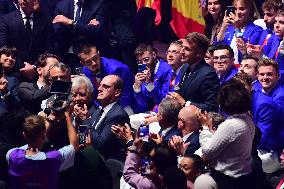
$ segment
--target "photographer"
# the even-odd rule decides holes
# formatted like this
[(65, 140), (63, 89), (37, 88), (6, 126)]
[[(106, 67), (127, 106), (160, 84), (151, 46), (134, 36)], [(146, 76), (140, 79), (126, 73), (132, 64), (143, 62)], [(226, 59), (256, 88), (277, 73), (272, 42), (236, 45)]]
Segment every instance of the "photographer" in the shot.
[(49, 79), (47, 76), (48, 71), (51, 65), (58, 64), (59, 62), (57, 55), (46, 53), (41, 55), (40, 55), (37, 61), (36, 66), (37, 73), (38, 77), (37, 81), (32, 83), (30, 82), (24, 82), (19, 85), (18, 90), (19, 97), (24, 108), (31, 112), (32, 113), (37, 114), (40, 110), (41, 112), (41, 104), (43, 100), (47, 99), (50, 95), (48, 92), (50, 84)]
[(47, 129), (46, 127), (44, 118), (40, 116), (35, 115), (27, 117), (23, 125), (24, 130), (23, 134), (28, 143), (27, 145), (22, 147), (9, 150), (6, 156), (7, 160), (9, 164), (9, 174), (12, 188), (26, 187), (28, 188), (35, 185), (39, 186), (39, 188), (57, 188), (59, 169), (62, 169), (62, 165), (64, 164), (64, 169), (72, 166), (74, 162), (74, 156), (79, 147), (78, 143), (78, 139), (74, 128), (72, 125), (70, 115), (68, 112), (64, 112), (65, 120), (67, 124), (67, 128), (69, 141), (69, 144), (58, 150), (54, 151), (43, 152), (41, 151), (46, 139), (46, 133)]
[(177, 157), (175, 151), (171, 148), (163, 144), (159, 144), (153, 149), (149, 155), (151, 160), (148, 164), (142, 163), (141, 167), (149, 167), (145, 169), (147, 170), (141, 174), (139, 172), (140, 167), (139, 166), (140, 162), (142, 158), (141, 155), (143, 152), (141, 151), (143, 143), (141, 138), (136, 138), (132, 146), (128, 148), (130, 152), (127, 157), (123, 173), (123, 177), (127, 183), (136, 188), (140, 189), (144, 188), (151, 189), (161, 188), (163, 186), (163, 182), (162, 177), (167, 169), (167, 168), (177, 166)]

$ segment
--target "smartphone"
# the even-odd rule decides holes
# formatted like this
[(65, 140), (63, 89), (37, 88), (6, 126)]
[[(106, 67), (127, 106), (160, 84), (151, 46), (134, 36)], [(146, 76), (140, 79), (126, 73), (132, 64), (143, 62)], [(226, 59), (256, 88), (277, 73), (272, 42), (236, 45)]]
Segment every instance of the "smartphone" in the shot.
[(234, 6), (227, 6), (226, 11), (227, 16), (229, 16), (230, 13), (236, 14), (235, 13), (236, 10)]
[(84, 67), (78, 67), (76, 68), (75, 69), (75, 74), (78, 75), (84, 75), (83, 68)]
[(143, 73), (146, 69), (147, 65), (145, 64), (138, 64), (138, 73)]
[(70, 92), (72, 83), (69, 81), (57, 80), (53, 80), (55, 81), (52, 81), (49, 92), (53, 94), (59, 94), (68, 95)]
[(149, 126), (147, 125), (141, 125), (139, 129), (139, 137), (141, 137), (143, 141), (148, 142), (149, 140)]
[(141, 175), (149, 175), (151, 172), (150, 166), (151, 162), (151, 158), (148, 156), (142, 156), (141, 159)]
[(79, 144), (85, 144), (86, 142), (86, 137), (88, 133), (88, 126), (86, 125), (79, 125), (78, 128)]

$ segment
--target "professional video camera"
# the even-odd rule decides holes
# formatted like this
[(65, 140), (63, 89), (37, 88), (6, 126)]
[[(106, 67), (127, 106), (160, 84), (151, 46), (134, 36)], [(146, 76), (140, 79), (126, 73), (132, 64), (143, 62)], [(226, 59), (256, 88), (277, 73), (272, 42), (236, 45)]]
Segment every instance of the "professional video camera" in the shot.
[(72, 83), (69, 81), (57, 80), (53, 80), (50, 87), (49, 93), (53, 94), (47, 101), (48, 107), (44, 109), (45, 114), (50, 115), (48, 114), (53, 113), (56, 115), (64, 113), (69, 106), (70, 102), (69, 96), (71, 88)]

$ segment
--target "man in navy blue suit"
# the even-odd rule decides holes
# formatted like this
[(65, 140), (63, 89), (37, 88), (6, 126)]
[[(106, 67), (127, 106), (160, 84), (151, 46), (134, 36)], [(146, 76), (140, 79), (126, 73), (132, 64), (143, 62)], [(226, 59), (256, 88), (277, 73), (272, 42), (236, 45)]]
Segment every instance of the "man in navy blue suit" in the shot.
[(191, 105), (190, 106), (182, 108), (178, 116), (178, 128), (182, 134), (182, 137), (176, 136), (175, 136), (170, 140), (169, 144), (177, 151), (178, 155), (182, 155), (181, 156), (190, 154), (194, 154), (196, 150), (200, 149), (199, 137), (199, 133), (200, 123), (198, 120), (196, 113), (197, 109), (195, 106)]
[(60, 57), (70, 66), (72, 70), (80, 65), (77, 55), (79, 51), (80, 45), (87, 43), (94, 43), (103, 54), (108, 49), (104, 49), (108, 43), (107, 44), (105, 33), (105, 21), (106, 17), (105, 0), (64, 0), (57, 3), (54, 14), (53, 24), (55, 35), (55, 48)]
[(170, 66), (166, 62), (161, 59), (158, 59), (156, 51), (151, 45), (145, 44), (139, 44), (134, 52), (137, 60), (138, 66), (144, 69), (139, 69), (137, 74), (135, 76), (135, 82), (133, 86), (134, 91), (134, 95), (139, 108), (140, 108), (140, 112), (144, 112), (152, 110), (155, 106), (159, 104), (164, 97), (166, 96), (170, 89), (170, 82), (172, 74), (172, 70)]
[(186, 39), (182, 40), (183, 44), (182, 54), (186, 57), (187, 61), (187, 68), (182, 70), (182, 79), (179, 85), (180, 90), (169, 94), (173, 98), (179, 101), (183, 106), (187, 106), (191, 104), (205, 110), (210, 111), (217, 111), (218, 107), (216, 99), (218, 90), (220, 85), (220, 81), (214, 69), (210, 65), (205, 63), (204, 58), (206, 52), (209, 44), (209, 40), (204, 35), (194, 32), (187, 35)]
[(157, 117), (157, 121), (158, 121), (161, 128), (160, 135), (161, 133), (163, 143), (167, 144), (170, 139), (175, 135), (180, 136), (181, 134), (177, 127), (178, 117), (179, 111), (181, 110), (182, 106), (174, 99), (167, 97), (163, 99), (159, 105), (158, 110)]
[(123, 152), (124, 146), (121, 140), (114, 135), (111, 130), (111, 126), (117, 124), (124, 125), (125, 123), (129, 124), (130, 120), (128, 115), (123, 109), (118, 102), (118, 100), (122, 92), (123, 87), (123, 83), (122, 79), (115, 75), (109, 75), (103, 78), (98, 89), (99, 93), (97, 98), (101, 105), (101, 107), (95, 111), (90, 119), (91, 124), (92, 123), (91, 127), (93, 128), (92, 139), (93, 137), (93, 146), (102, 154), (105, 159), (117, 159), (122, 161), (125, 157), (124, 150)]
[[(103, 57), (100, 56), (100, 53), (97, 48), (93, 45), (83, 45), (80, 51), (79, 56), (81, 60), (81, 64), (83, 65), (83, 72), (91, 81), (94, 87), (94, 98), (96, 99), (98, 92), (98, 88), (102, 78), (108, 75), (117, 75), (123, 80), (124, 86), (122, 92), (120, 96), (120, 103), (125, 109), (128, 113), (133, 113), (136, 107), (134, 103), (133, 91), (132, 86), (134, 82), (134, 77), (131, 72), (129, 68), (124, 64), (116, 60)], [(100, 104), (97, 100), (96, 103), (98, 105)]]
[(33, 67), (29, 65), (36, 61), (38, 56), (48, 50), (52, 50), (51, 39), (51, 26), (48, 21), (40, 12), (35, 10), (35, 4), (36, 0), (28, 0), (30, 1), (18, 0), (19, 9), (4, 15), (1, 19), (0, 26), (0, 47), (5, 46), (16, 47), (17, 51), (17, 59), (19, 63), (19, 68), (24, 67), (24, 62), (28, 62), (29, 64), (25, 63), (25, 66), (30, 66), (29, 67), (33, 72)]

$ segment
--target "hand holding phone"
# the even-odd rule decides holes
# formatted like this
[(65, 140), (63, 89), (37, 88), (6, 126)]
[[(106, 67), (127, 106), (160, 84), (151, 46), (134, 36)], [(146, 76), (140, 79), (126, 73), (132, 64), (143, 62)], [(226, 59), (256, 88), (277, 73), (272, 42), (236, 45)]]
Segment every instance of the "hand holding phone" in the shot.
[(138, 73), (142, 73), (147, 69), (147, 65), (145, 64), (138, 64)]
[(86, 138), (88, 134), (88, 126), (86, 125), (79, 125), (78, 128), (78, 134), (79, 140), (79, 144), (85, 144), (86, 142)]
[(141, 125), (139, 129), (139, 131), (138, 135), (144, 142), (148, 142), (149, 140), (149, 126), (147, 125)]

